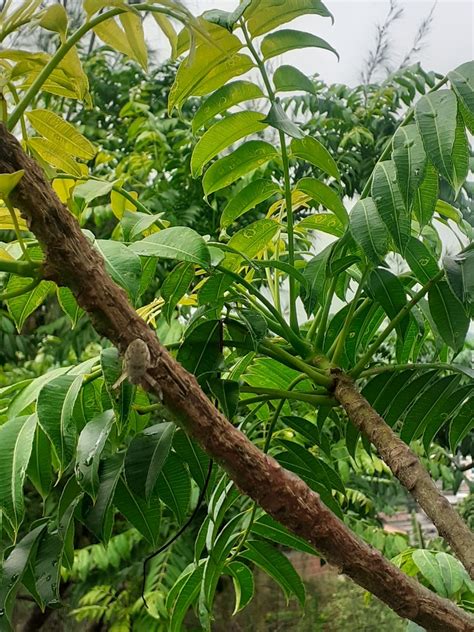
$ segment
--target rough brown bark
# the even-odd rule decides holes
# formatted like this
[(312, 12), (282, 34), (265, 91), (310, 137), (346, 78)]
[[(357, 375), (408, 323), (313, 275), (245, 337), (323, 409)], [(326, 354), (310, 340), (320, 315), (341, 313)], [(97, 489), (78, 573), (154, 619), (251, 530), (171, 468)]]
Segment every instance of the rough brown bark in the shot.
[(12, 201), (21, 212), (44, 249), (46, 258), (44, 269), (45, 276), (59, 284), (70, 287), (82, 307), (87, 311), (99, 333), (109, 338), (123, 352), (134, 339), (140, 338), (147, 342), (155, 367), (149, 372), (161, 387), (165, 405), (174, 412), (180, 424), (228, 473), (242, 492), (251, 497), (272, 516), (292, 532), (310, 542), (329, 562), (379, 598), (401, 616), (412, 620), (429, 630), (468, 632), (474, 631), (474, 619), (451, 602), (437, 596), (403, 573), (352, 533), (320, 500), (319, 496), (295, 475), (285, 470), (272, 458), (259, 450), (216, 409), (199, 387), (195, 378), (184, 370), (160, 344), (152, 330), (142, 321), (128, 301), (124, 291), (115, 284), (106, 273), (102, 259), (82, 233), (74, 217), (60, 202), (37, 164), (24, 153), (15, 138), (0, 124), (0, 174), (25, 169), (25, 174), (12, 195)]
[(407, 444), (398, 437), (362, 395), (349, 377), (339, 372), (334, 372), (335, 380), (334, 394), (345, 410), (352, 423), (373, 443), (381, 457), (404, 486), (411, 494), (436, 526), (440, 535), (446, 540), (469, 573), (474, 579), (474, 535), (466, 524), (437, 487), (427, 471)]

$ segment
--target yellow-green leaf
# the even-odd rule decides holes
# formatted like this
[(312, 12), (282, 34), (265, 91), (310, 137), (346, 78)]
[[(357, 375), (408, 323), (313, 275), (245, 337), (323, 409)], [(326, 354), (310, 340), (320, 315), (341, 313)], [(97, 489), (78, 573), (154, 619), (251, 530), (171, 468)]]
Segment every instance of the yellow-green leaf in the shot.
[(135, 54), (124, 31), (120, 27), (114, 18), (110, 18), (94, 27), (94, 31), (102, 42), (132, 59), (136, 60)]
[(142, 67), (145, 71), (147, 69), (148, 55), (144, 35), (141, 17), (131, 12), (127, 12), (120, 15), (119, 17), (125, 32), (130, 48), (133, 52), (133, 57)]
[(159, 13), (153, 12), (153, 16), (159, 27), (166, 37), (171, 47), (171, 59), (176, 59), (177, 55), (177, 39), (178, 37), (173, 25), (167, 16)]
[[(8, 309), (14, 321), (18, 331), (20, 332), (27, 318), (31, 314), (41, 305), (48, 294), (54, 288), (54, 283), (47, 281), (42, 281), (35, 288), (30, 291), (10, 299), (7, 302)], [(16, 276), (11, 276), (6, 287), (6, 292), (16, 292), (31, 285), (32, 279)]]
[[(15, 226), (10, 213), (8, 209), (4, 207), (0, 207), (0, 230), (14, 230)], [(18, 210), (14, 209), (15, 214), (17, 223), (20, 230), (28, 231), (28, 227), (26, 221), (20, 216)]]
[(24, 169), (11, 173), (6, 173), (0, 174), (0, 197), (7, 198), (10, 193), (16, 186), (24, 174)]
[[(276, 221), (268, 219), (260, 219), (234, 234), (228, 243), (229, 247), (240, 252), (246, 257), (251, 259), (257, 256), (270, 242), (279, 230), (280, 226)], [(227, 254), (223, 265), (229, 269), (236, 270), (244, 257), (237, 254)]]
[(38, 24), (47, 30), (60, 33), (63, 37), (66, 35), (68, 24), (68, 18), (66, 10), (61, 4), (57, 3), (46, 8)]
[(318, 141), (310, 136), (306, 136), (301, 139), (293, 139), (290, 146), (292, 155), (302, 159), (317, 167), (335, 179), (340, 180), (340, 174), (336, 162), (326, 148)]
[(42, 159), (47, 163), (66, 173), (80, 177), (82, 174), (79, 164), (74, 161), (69, 155), (65, 154), (60, 155), (58, 146), (46, 138), (35, 137), (28, 140), (28, 146)]
[(59, 147), (58, 149), (72, 156), (88, 160), (94, 157), (96, 151), (92, 143), (76, 130), (74, 126), (64, 120), (59, 116), (52, 112), (44, 109), (37, 109), (27, 113), (28, 119), (37, 132)]
[(283, 29), (265, 36), (261, 44), (261, 53), (266, 60), (282, 54), (288, 51), (308, 47), (319, 48), (327, 50), (334, 53), (339, 60), (339, 56), (336, 50), (327, 42), (323, 39), (310, 33), (289, 29)]

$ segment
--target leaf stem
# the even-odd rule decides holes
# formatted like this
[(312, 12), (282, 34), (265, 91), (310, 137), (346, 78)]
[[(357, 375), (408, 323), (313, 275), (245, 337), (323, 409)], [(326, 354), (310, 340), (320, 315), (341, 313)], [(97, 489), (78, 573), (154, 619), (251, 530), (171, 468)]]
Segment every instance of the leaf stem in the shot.
[(369, 272), (369, 268), (367, 268), (363, 273), (347, 314), (342, 329), (337, 338), (336, 346), (333, 354), (331, 358), (332, 363), (337, 366), (341, 356), (344, 346), (357, 306), (360, 297), (363, 290), (364, 284)]
[(326, 331), (327, 323), (330, 309), (338, 278), (336, 274), (332, 280), (326, 297), (326, 300), (322, 309), (321, 316), (319, 324), (315, 342), (315, 346), (316, 350), (321, 349)]
[(5, 272), (18, 275), (18, 276), (27, 277), (31, 278), (36, 276), (41, 265), (41, 262), (36, 262), (28, 261), (28, 262), (4, 259), (0, 259), (0, 272)]
[(286, 364), (291, 366), (305, 374), (315, 383), (326, 388), (330, 388), (333, 381), (331, 377), (311, 366), (299, 358), (292, 355), (277, 345), (273, 344), (269, 341), (262, 341), (259, 346), (267, 353), (275, 358), (280, 360)]
[(411, 310), (425, 295), (435, 283), (444, 277), (444, 270), (440, 270), (437, 274), (428, 281), (398, 313), (376, 339), (366, 352), (349, 373), (353, 378), (357, 378), (362, 372), (364, 368), (381, 345), (400, 322)]
[(384, 365), (367, 369), (361, 372), (358, 377), (363, 378), (388, 372), (393, 372), (407, 370), (423, 370), (436, 369), (460, 373), (466, 375), (466, 370), (470, 368), (459, 365), (439, 362), (430, 362), (424, 363), (420, 363), (392, 364)]

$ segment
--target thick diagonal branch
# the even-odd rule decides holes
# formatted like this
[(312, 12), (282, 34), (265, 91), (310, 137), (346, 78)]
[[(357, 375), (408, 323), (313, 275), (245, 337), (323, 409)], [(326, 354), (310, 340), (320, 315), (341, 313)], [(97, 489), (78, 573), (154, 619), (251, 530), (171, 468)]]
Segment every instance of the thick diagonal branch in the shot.
[(150, 373), (160, 386), (166, 406), (172, 410), (183, 427), (227, 472), (241, 490), (252, 498), (272, 516), (292, 532), (310, 542), (329, 561), (359, 584), (377, 596), (401, 616), (408, 618), (431, 630), (472, 632), (474, 623), (471, 617), (449, 601), (438, 597), (393, 566), (379, 553), (354, 535), (320, 500), (319, 496), (297, 477), (284, 469), (273, 459), (259, 450), (216, 409), (199, 387), (194, 377), (185, 371), (160, 344), (152, 330), (139, 318), (122, 289), (117, 286), (106, 273), (102, 259), (81, 231), (75, 219), (58, 199), (37, 164), (24, 154), (18, 142), (0, 124), (0, 174), (24, 168), (25, 174), (12, 195), (14, 204), (20, 210), (45, 251), (46, 261), (44, 272), (48, 278), (71, 289), (82, 307), (88, 312), (97, 330), (124, 351), (135, 338), (142, 338), (148, 345), (155, 367)]
[(335, 380), (335, 397), (342, 405), (351, 421), (373, 444), (381, 457), (395, 475), (415, 499), (436, 527), (439, 533), (450, 545), (469, 573), (474, 579), (474, 535), (453, 507), (437, 487), (427, 471), (409, 446), (400, 439), (360, 393), (351, 378), (339, 372), (334, 372)]

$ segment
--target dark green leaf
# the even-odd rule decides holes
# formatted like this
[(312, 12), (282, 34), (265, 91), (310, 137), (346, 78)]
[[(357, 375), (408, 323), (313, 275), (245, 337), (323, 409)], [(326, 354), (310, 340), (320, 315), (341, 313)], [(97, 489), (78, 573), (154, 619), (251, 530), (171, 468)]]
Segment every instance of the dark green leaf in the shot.
[(348, 214), (338, 194), (332, 188), (320, 181), (314, 178), (301, 178), (296, 185), (296, 189), (301, 191), (312, 198), (313, 200), (327, 209), (332, 211), (338, 218), (342, 225), (347, 225), (348, 221)]
[(192, 373), (197, 377), (204, 376), (209, 377), (220, 365), (222, 354), (221, 344), (222, 330), (221, 322), (217, 320), (205, 321), (196, 326), (185, 338), (178, 351), (177, 359), (185, 369)]
[(281, 553), (271, 545), (265, 542), (255, 541), (248, 541), (247, 545), (250, 549), (241, 554), (242, 558), (252, 561), (277, 582), (283, 591), (287, 599), (293, 594), (297, 597), (303, 607), (305, 600), (305, 589), (302, 581), (289, 560)]
[(439, 268), (436, 261), (426, 246), (421, 242), (415, 238), (411, 237), (407, 245), (405, 256), (408, 264), (415, 275), (416, 279), (423, 285), (425, 284), (438, 274)]
[(239, 382), (231, 380), (214, 378), (208, 381), (209, 388), (218, 401), (220, 409), (229, 420), (233, 420), (235, 414), (236, 414), (239, 402), (240, 389)]
[(422, 228), (430, 222), (434, 212), (438, 195), (438, 190), (439, 186), (437, 169), (432, 163), (428, 162), (426, 167), (423, 181), (415, 192), (414, 199), (413, 211), (421, 227)]
[(469, 61), (459, 66), (454, 70), (448, 73), (448, 77), (457, 96), (462, 114), (466, 125), (471, 133), (474, 133), (474, 61)]
[(423, 148), (422, 140), (416, 125), (415, 124), (399, 127), (393, 138), (393, 150), (392, 157), (396, 167), (398, 183), (407, 212), (411, 209), (415, 194), (424, 177), (426, 162), (426, 154)]
[(100, 463), (99, 474), (100, 483), (95, 504), (86, 512), (85, 519), (85, 524), (96, 536), (100, 541), (106, 544), (110, 538), (112, 532), (113, 520), (113, 508), (112, 504), (115, 491), (123, 466), (123, 455), (118, 453), (104, 460)]
[(469, 397), (463, 404), (462, 406), (456, 414), (451, 424), (449, 434), (449, 441), (450, 447), (453, 453), (456, 448), (474, 427), (474, 397)]
[(251, 532), (255, 534), (289, 548), (313, 555), (318, 555), (314, 548), (309, 545), (305, 540), (294, 535), (268, 515), (264, 515), (255, 522), (252, 527)]
[(235, 595), (235, 606), (232, 614), (234, 615), (245, 607), (249, 603), (253, 596), (254, 592), (254, 587), (253, 574), (249, 567), (239, 561), (233, 561), (226, 565), (225, 572), (229, 573), (233, 580)]
[(300, 139), (304, 138), (304, 134), (294, 122), (289, 119), (282, 107), (279, 103), (273, 103), (267, 115), (263, 121), (272, 127), (284, 133), (293, 138)]
[(77, 480), (82, 488), (86, 492), (95, 500), (99, 487), (99, 464), (102, 453), (114, 421), (114, 414), (112, 410), (107, 410), (87, 423), (80, 434), (77, 446), (75, 471)]
[(397, 183), (397, 176), (394, 161), (382, 161), (377, 164), (373, 172), (372, 189), (372, 197), (375, 202), (377, 210), (400, 252), (404, 253), (405, 248), (410, 235), (410, 216), (405, 208), (400, 190)]
[(190, 478), (188, 473), (180, 458), (174, 452), (170, 452), (158, 478), (156, 488), (160, 498), (173, 512), (180, 524), (184, 521), (190, 500), (191, 489)]
[(388, 250), (388, 235), (386, 227), (379, 215), (373, 199), (369, 197), (358, 201), (350, 213), (350, 227), (352, 235), (368, 259), (372, 262), (378, 264)]
[(168, 457), (173, 437), (175, 426), (172, 422), (165, 422), (147, 428), (140, 434), (134, 437), (129, 446), (125, 458), (125, 474), (128, 486), (132, 492), (143, 498), (148, 502), (154, 492), (157, 480)]
[(168, 323), (170, 323), (173, 312), (177, 304), (187, 291), (194, 278), (194, 263), (182, 262), (175, 267), (165, 279), (161, 287), (161, 296), (166, 302), (163, 308), (163, 313)]
[(51, 445), (48, 438), (38, 424), (35, 429), (35, 435), (30, 459), (28, 464), (27, 475), (44, 501), (50, 491), (52, 483), (52, 472)]
[(455, 351), (459, 351), (464, 343), (469, 327), (469, 319), (463, 305), (455, 295), (446, 281), (442, 280), (436, 283), (428, 292), (429, 309), (432, 317), (441, 336), (447, 345)]
[[(371, 273), (368, 279), (368, 286), (370, 291), (373, 296), (380, 304), (389, 318), (393, 319), (407, 303), (405, 290), (401, 282), (397, 277), (387, 270), (383, 268), (376, 268)], [(397, 332), (399, 336), (403, 338), (407, 329), (409, 322), (408, 315), (397, 325)]]
[(120, 477), (115, 492), (114, 503), (117, 508), (125, 517), (144, 537), (155, 549), (159, 541), (161, 512), (160, 503), (158, 497), (152, 497), (149, 503), (132, 492), (130, 488), (124, 480)]

